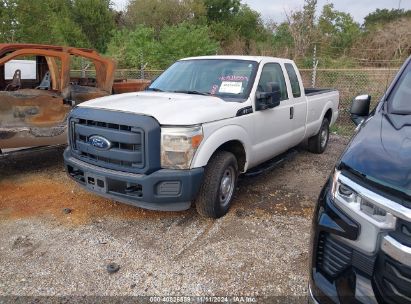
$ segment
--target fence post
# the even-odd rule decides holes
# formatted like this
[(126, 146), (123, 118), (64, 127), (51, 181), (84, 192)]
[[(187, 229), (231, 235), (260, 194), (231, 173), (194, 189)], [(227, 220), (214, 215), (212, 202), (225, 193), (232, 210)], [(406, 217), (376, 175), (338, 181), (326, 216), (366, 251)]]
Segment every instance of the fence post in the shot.
[(312, 77), (312, 87), (315, 88), (316, 82), (316, 75), (317, 71), (318, 61), (316, 57), (316, 43), (314, 46), (313, 58), (313, 62)]
[(80, 57), (81, 63), (80, 62), (81, 66), (81, 73), (80, 77), (83, 78), (87, 77), (86, 76), (85, 64), (84, 59), (83, 57)]

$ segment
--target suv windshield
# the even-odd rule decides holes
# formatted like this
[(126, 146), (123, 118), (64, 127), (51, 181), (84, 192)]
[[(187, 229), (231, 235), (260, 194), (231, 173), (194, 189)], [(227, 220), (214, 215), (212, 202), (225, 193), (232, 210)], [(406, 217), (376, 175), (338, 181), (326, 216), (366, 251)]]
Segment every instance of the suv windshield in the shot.
[(392, 91), (388, 99), (389, 99), (390, 112), (393, 114), (397, 114), (410, 115), (411, 113), (411, 61), (402, 74), (396, 85)]
[(223, 59), (195, 59), (191, 60), (182, 60), (175, 63), (162, 74), (149, 86), (148, 90), (193, 94), (217, 96), (225, 100), (234, 101), (243, 101), (248, 98), (256, 72), (257, 64), (255, 61)]

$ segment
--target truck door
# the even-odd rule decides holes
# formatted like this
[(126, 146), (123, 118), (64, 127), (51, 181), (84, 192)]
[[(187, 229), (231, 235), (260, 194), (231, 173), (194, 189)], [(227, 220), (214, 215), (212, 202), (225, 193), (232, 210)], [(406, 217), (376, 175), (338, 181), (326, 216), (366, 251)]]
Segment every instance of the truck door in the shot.
[(288, 79), (290, 83), (289, 88), (291, 89), (289, 95), (293, 97), (291, 106), (290, 111), (290, 118), (292, 121), (292, 130), (293, 128), (291, 139), (293, 145), (297, 145), (304, 139), (306, 128), (307, 104), (307, 97), (302, 95), (301, 77), (297, 73), (295, 67), (290, 63), (285, 63), (284, 65), (288, 75)]
[(255, 112), (255, 126), (254, 147), (254, 151), (256, 158), (262, 161), (267, 160), (285, 151), (292, 146), (290, 141), (292, 136), (293, 126), (293, 121), (290, 117), (290, 109), (293, 104), (293, 100), (289, 98), (283, 70), (279, 63), (267, 63), (263, 66), (260, 78), (258, 82), (257, 92), (269, 92), (273, 82), (275, 82), (280, 86), (281, 100), (280, 105), (274, 108), (264, 110)]
[[(7, 62), (0, 66), (0, 149), (29, 147), (47, 145), (62, 144), (66, 142), (66, 126), (65, 119), (72, 106), (64, 104), (61, 92), (58, 88), (57, 83), (59, 79), (57, 73), (50, 68), (50, 64), (55, 64), (54, 59), (47, 59), (43, 56), (39, 56), (29, 57), (29, 61), (25, 55), (25, 59), (20, 62), (20, 58), (13, 58), (12, 62)], [(30, 61), (34, 61), (34, 65), (30, 65)]]

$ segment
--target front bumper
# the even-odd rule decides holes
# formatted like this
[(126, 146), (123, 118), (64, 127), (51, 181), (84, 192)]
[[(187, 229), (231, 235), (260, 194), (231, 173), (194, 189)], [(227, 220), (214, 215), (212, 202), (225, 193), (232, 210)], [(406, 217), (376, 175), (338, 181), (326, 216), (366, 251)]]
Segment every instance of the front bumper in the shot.
[(411, 279), (411, 269), (408, 252), (403, 246), (395, 247), (396, 242), (388, 235), (380, 234), (381, 246), (377, 245), (376, 250), (371, 253), (361, 252), (347, 240), (356, 241), (361, 239), (360, 234), (366, 231), (351, 216), (340, 210), (330, 194), (330, 180), (323, 189), (318, 200), (313, 219), (313, 227), (311, 243), (310, 289), (310, 300), (319, 303), (366, 303), (375, 304), (379, 303), (400, 304), (411, 303), (411, 292), (409, 288)]
[(148, 175), (131, 173), (107, 169), (84, 162), (73, 157), (69, 146), (64, 152), (64, 160), (66, 171), (70, 177), (85, 189), (107, 198), (135, 206), (151, 210), (172, 211), (179, 211), (188, 209), (198, 193), (203, 177), (204, 168), (197, 168), (189, 170), (177, 170), (161, 169)]
[(367, 278), (366, 283), (370, 282), (369, 278), (372, 275), (374, 259), (359, 252), (355, 252), (350, 248), (339, 241), (338, 237), (342, 237), (353, 240), (358, 237), (360, 230), (359, 224), (355, 222), (337, 207), (330, 196), (330, 183), (326, 183), (319, 197), (313, 219), (313, 223), (310, 273), (309, 294), (310, 303), (376, 303), (372, 288), (364, 290), (364, 286), (356, 283), (364, 281), (364, 276)]

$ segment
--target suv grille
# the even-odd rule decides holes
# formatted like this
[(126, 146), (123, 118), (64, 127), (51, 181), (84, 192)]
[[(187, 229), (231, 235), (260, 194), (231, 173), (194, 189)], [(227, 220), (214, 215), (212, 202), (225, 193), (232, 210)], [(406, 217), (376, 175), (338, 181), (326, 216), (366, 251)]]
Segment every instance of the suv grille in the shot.
[(332, 277), (336, 277), (349, 267), (351, 264), (352, 253), (352, 249), (338, 241), (329, 237), (326, 233), (322, 232), (319, 237), (317, 253), (317, 267), (323, 271), (326, 274)]
[(406, 221), (402, 219), (397, 219), (397, 223), (396, 230), (388, 234), (399, 242), (406, 246), (411, 247), (411, 223)]
[(379, 290), (380, 295), (382, 298), (384, 303), (392, 303), (411, 304), (411, 267), (408, 267), (396, 261), (387, 255), (381, 253), (378, 260), (374, 278)]
[[(132, 172), (136, 169), (140, 169), (144, 167), (145, 163), (144, 152), (144, 131), (139, 128), (127, 125), (111, 123), (93, 120), (79, 119), (72, 119), (70, 122), (70, 134), (71, 146), (77, 157), (89, 163), (108, 168)], [(111, 143), (110, 149), (105, 150), (97, 148), (90, 143), (90, 137), (96, 135), (103, 137)]]

